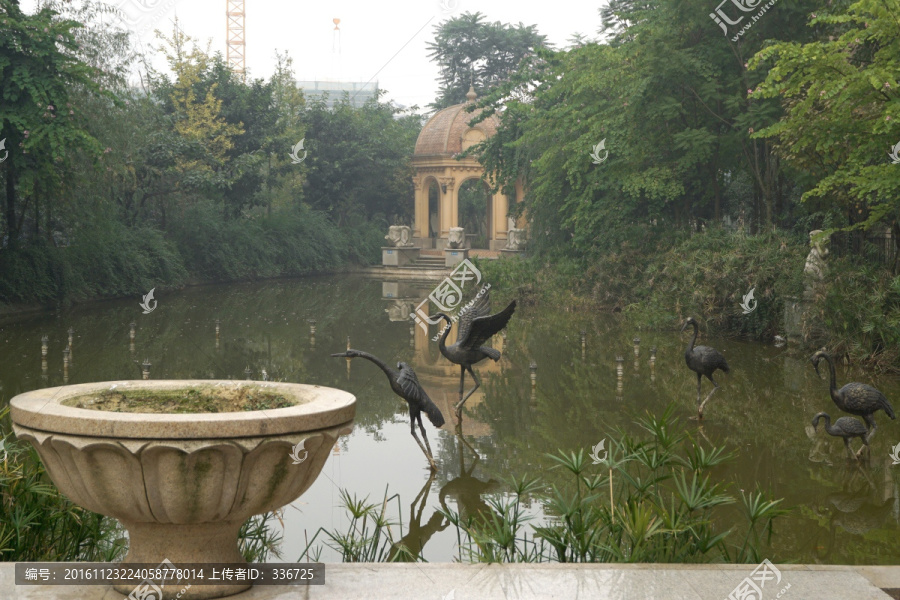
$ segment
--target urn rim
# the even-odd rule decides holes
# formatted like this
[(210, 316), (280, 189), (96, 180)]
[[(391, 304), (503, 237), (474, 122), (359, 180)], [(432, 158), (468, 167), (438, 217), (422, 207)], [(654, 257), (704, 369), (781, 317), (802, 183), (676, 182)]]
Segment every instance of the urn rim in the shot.
[[(16, 395), (10, 402), (11, 421), (18, 426), (46, 432), (97, 437), (136, 439), (183, 439), (240, 438), (279, 435), (311, 431), (343, 425), (355, 419), (355, 395), (343, 390), (318, 385), (278, 382), (185, 379), (181, 380), (127, 380), (85, 383), (39, 389)], [(296, 405), (284, 408), (222, 413), (145, 413), (116, 412), (72, 407), (61, 404), (64, 400), (109, 389), (113, 386), (122, 390), (158, 390), (252, 387), (285, 395), (300, 402)]]

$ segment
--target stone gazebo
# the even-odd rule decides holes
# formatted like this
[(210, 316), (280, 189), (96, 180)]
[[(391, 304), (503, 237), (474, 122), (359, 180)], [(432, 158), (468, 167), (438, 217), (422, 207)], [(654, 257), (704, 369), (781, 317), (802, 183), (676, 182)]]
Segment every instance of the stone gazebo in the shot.
[[(452, 106), (437, 112), (424, 126), (418, 137), (412, 162), (416, 172), (413, 180), (415, 191), (413, 242), (417, 247), (442, 249), (447, 248), (450, 229), (460, 227), (459, 200), (460, 186), (470, 179), (480, 180), (485, 170), (472, 156), (457, 161), (455, 155), (495, 134), (500, 121), (494, 114), (473, 126), (468, 125), (481, 111), (467, 112), (466, 108), (475, 101), (476, 95), (471, 86), (465, 103)], [(516, 227), (516, 223), (508, 217), (509, 200), (506, 195), (485, 193), (488, 197), (485, 207), (489, 250), (518, 249), (517, 241), (522, 235), (513, 235), (513, 247), (509, 247), (509, 230)], [(524, 198), (521, 186), (516, 184), (517, 198)]]

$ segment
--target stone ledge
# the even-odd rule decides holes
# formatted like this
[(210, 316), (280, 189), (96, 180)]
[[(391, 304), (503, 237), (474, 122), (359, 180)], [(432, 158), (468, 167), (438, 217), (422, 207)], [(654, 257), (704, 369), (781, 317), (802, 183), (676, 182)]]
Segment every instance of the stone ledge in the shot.
[[(557, 564), (472, 565), (419, 563), (415, 564), (327, 564), (325, 586), (259, 586), (228, 598), (235, 600), (294, 600), (299, 599), (384, 600), (498, 600), (562, 599), (569, 600), (724, 600), (756, 565)], [(769, 600), (790, 583), (780, 600), (888, 600), (892, 597), (878, 587), (900, 588), (900, 567), (823, 565), (776, 565), (783, 577), (777, 587), (770, 582), (764, 589), (764, 599)], [(0, 600), (122, 600), (123, 596), (106, 586), (14, 586), (14, 563), (0, 563)]]

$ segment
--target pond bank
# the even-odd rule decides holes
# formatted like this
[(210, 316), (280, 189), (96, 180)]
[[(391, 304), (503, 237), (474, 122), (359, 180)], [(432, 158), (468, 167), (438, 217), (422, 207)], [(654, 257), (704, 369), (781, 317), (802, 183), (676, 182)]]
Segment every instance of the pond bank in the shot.
[[(786, 317), (795, 301), (808, 293), (803, 269), (810, 250), (806, 239), (782, 230), (755, 235), (713, 228), (693, 235), (659, 232), (620, 246), (615, 252), (595, 252), (583, 255), (535, 255), (524, 260), (477, 263), (502, 299), (516, 297), (520, 304), (555, 305), (587, 312), (623, 312), (637, 328), (664, 331), (676, 330), (689, 315), (701, 320), (701, 329), (712, 334), (772, 343), (776, 335), (788, 337)], [(852, 361), (883, 371), (900, 373), (900, 276), (892, 274), (890, 269), (859, 254), (827, 258), (824, 285), (817, 286), (808, 305), (790, 327), (800, 334), (803, 351), (826, 347), (834, 356), (848, 355)]]
[[(498, 600), (536, 598), (594, 598), (598, 600), (631, 598), (695, 600), (726, 598), (754, 569), (753, 565), (569, 564), (489, 565), (435, 564), (360, 564), (327, 564), (325, 585), (307, 587), (268, 585), (256, 587), (228, 598), (235, 600), (292, 600), (297, 598), (354, 600), (407, 599)], [(776, 565), (781, 579), (766, 581), (764, 588), (765, 598), (775, 598), (782, 590), (781, 598), (815, 598), (819, 600), (887, 600), (900, 598), (900, 567), (817, 565)], [(15, 563), (5, 563), (0, 566), (0, 597), (23, 600), (119, 600), (123, 597), (109, 586), (58, 585), (54, 586), (14, 586)]]

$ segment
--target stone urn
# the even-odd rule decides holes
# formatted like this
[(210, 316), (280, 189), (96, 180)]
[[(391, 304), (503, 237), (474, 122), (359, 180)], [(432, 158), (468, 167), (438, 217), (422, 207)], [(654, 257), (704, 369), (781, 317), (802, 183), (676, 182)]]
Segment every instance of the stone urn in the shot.
[[(161, 563), (166, 558), (177, 566), (181, 563), (245, 563), (238, 546), (238, 530), (249, 517), (277, 509), (295, 500), (314, 483), (338, 437), (351, 432), (356, 400), (352, 394), (332, 388), (288, 383), (202, 380), (151, 380), (90, 383), (42, 389), (20, 394), (11, 400), (11, 418), (16, 436), (33, 444), (55, 486), (74, 503), (94, 512), (118, 519), (129, 532), (129, 550), (123, 563)], [(106, 391), (161, 394), (185, 391), (210, 394), (219, 390), (238, 393), (240, 388), (278, 395), (288, 407), (251, 411), (174, 413), (122, 412), (73, 407), (85, 398), (100, 397)], [(193, 585), (179, 596), (180, 600), (217, 598), (238, 593), (251, 587), (251, 583)], [(132, 583), (113, 586), (127, 596), (135, 587)], [(165, 589), (161, 600), (171, 600), (180, 590)]]

